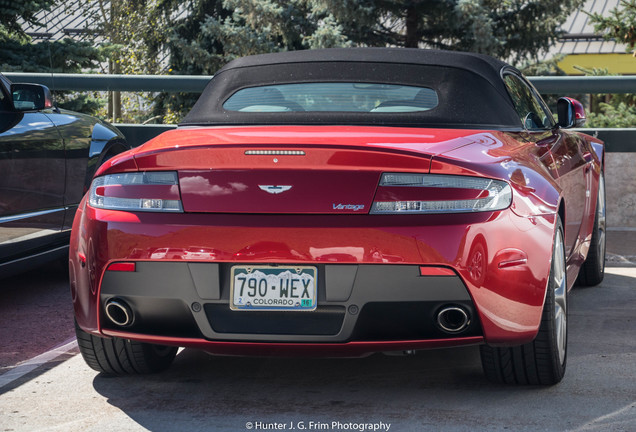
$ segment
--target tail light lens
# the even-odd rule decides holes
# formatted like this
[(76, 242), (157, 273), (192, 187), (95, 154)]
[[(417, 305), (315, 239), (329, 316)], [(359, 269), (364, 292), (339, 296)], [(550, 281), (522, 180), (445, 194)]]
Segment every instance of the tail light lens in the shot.
[(485, 178), (465, 176), (424, 174), (398, 173), (383, 173), (370, 214), (392, 214), (403, 213), (410, 214), (458, 213), (502, 210), (510, 206), (512, 199), (512, 190), (508, 183), (503, 181)]
[(102, 209), (134, 211), (163, 212), (184, 212), (180, 198), (178, 176), (176, 172), (136, 172), (132, 173), (111, 174), (99, 177), (94, 179), (91, 185), (89, 199), (90, 206)]

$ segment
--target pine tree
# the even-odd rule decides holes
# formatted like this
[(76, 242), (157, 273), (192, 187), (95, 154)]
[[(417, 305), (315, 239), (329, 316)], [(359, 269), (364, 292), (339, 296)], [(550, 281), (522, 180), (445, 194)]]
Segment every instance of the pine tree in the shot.
[[(592, 95), (592, 112), (588, 116), (587, 127), (633, 127), (636, 122), (636, 95), (630, 94)], [(599, 14), (588, 14), (595, 25), (595, 32), (603, 34), (607, 40), (614, 39), (618, 42), (626, 43), (628, 51), (634, 50), (636, 43), (636, 0), (621, 0), (620, 6), (612, 10), (608, 16), (603, 16)], [(609, 75), (608, 71), (604, 69), (588, 70), (580, 69), (588, 75)], [(636, 56), (636, 50), (633, 55)]]
[(0, 69), (6, 71), (37, 72), (60, 72), (73, 73), (80, 72), (84, 69), (97, 67), (104, 58), (100, 50), (89, 42), (78, 42), (69, 38), (59, 41), (43, 41), (35, 44), (18, 23), (18, 18), (22, 18), (26, 23), (44, 25), (35, 19), (35, 14), (42, 10), (49, 11), (60, 0), (31, 0), (23, 2), (11, 0), (0, 0)]
[[(199, 0), (192, 3), (192, 9), (185, 17), (173, 23), (172, 32), (167, 44), (170, 54), (170, 67), (174, 73), (185, 74), (205, 74), (212, 75), (226, 63), (236, 58), (253, 54), (313, 48), (325, 48), (351, 45), (340, 26), (329, 12), (307, 0)], [(155, 109), (157, 113), (167, 112), (163, 120), (175, 122), (186, 113), (196, 100), (196, 95), (175, 93), (161, 95), (156, 101)]]
[[(111, 14), (103, 13), (99, 30), (112, 42), (108, 56), (121, 73), (213, 74), (228, 61), (241, 56), (267, 52), (343, 46), (390, 46), (438, 48), (485, 53), (517, 63), (534, 58), (558, 37), (557, 29), (571, 11), (580, 6), (583, 0), (564, 0), (557, 2), (550, 0), (190, 0), (185, 2), (176, 0), (95, 0)], [(47, 51), (53, 44), (41, 43), (29, 46), (29, 38), (11, 25), (17, 15), (28, 21), (39, 8), (49, 8), (57, 0), (33, 0), (16, 5), (10, 0), (0, 0), (0, 11), (0, 39), (0, 64), (27, 67), (31, 70), (47, 67), (46, 59), (67, 59), (63, 64), (54, 64), (53, 70), (77, 71), (93, 65), (98, 56), (88, 51), (80, 58), (79, 50), (91, 48), (77, 44), (58, 47), (68, 55), (47, 56)], [(155, 97), (153, 113), (171, 122), (176, 121), (190, 109), (197, 95), (181, 93), (169, 93)], [(28, 56), (11, 44), (34, 49)], [(167, 58), (167, 66), (160, 61)]]
[(541, 50), (547, 49), (559, 36), (558, 28), (570, 13), (582, 4), (584, 0), (564, 0), (560, 1), (546, 0), (311, 0), (314, 4), (330, 11), (344, 30), (344, 34), (358, 45), (422, 47), (469, 51), (488, 54), (515, 62), (537, 57)]
[[(620, 7), (615, 7), (607, 17), (597, 13), (593, 14), (589, 14), (591, 21), (595, 26), (595, 31), (604, 35), (607, 40), (615, 39), (618, 42), (627, 44), (627, 51), (633, 51), (636, 44), (636, 0), (621, 0)], [(636, 56), (636, 50), (633, 55)]]
[[(35, 18), (36, 13), (42, 10), (49, 11), (59, 0), (32, 0), (26, 1), (0, 0), (0, 70), (7, 71), (32, 72), (53, 72), (78, 73), (85, 69), (97, 67), (99, 62), (105, 60), (102, 51), (89, 42), (79, 42), (68, 38), (58, 41), (44, 41), (36, 43), (24, 32), (18, 22), (18, 18), (29, 24), (44, 25)], [(57, 103), (60, 107), (93, 114), (100, 106), (100, 102), (91, 94), (81, 94), (65, 92), (54, 92)]]

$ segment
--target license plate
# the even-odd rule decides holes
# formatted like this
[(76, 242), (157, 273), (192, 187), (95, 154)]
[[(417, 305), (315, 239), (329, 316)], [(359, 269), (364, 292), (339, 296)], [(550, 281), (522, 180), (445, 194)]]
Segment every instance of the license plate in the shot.
[(231, 296), (230, 307), (234, 310), (280, 310), (311, 311), (316, 309), (317, 303), (317, 267), (303, 266), (233, 266), (231, 272)]

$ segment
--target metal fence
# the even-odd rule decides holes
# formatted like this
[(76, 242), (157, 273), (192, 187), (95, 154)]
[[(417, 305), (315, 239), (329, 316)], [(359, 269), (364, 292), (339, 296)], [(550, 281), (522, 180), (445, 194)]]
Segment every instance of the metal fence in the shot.
[[(42, 84), (56, 90), (89, 91), (175, 92), (200, 93), (213, 76), (194, 76), (172, 75), (167, 76), (145, 75), (76, 74), (15, 73), (11, 72), (3, 74), (14, 82), (28, 82)], [(557, 77), (527, 77), (541, 94), (609, 94), (616, 93), (629, 94), (636, 93), (636, 76), (559, 76)], [(586, 128), (577, 130), (594, 135), (605, 141), (607, 152), (636, 152), (636, 124), (633, 128), (599, 129)], [(176, 125), (152, 125), (116, 124), (134, 147), (166, 130), (174, 128)]]
[[(46, 85), (52, 89), (58, 90), (95, 91), (127, 91), (162, 92), (185, 92), (200, 93), (213, 76), (206, 76), (169, 75), (165, 76), (149, 75), (79, 74), (16, 73), (12, 72), (3, 74), (14, 82), (30, 82)], [(555, 76), (543, 77), (527, 77), (541, 94), (573, 94), (596, 93), (636, 93), (636, 76)]]

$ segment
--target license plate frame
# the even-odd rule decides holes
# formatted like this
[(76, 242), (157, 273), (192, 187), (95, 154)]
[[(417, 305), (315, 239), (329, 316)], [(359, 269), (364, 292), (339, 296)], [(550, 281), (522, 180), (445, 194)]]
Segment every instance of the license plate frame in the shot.
[(231, 309), (237, 311), (262, 311), (266, 310), (285, 311), (315, 311), (317, 307), (318, 269), (314, 266), (304, 266), (282, 265), (278, 266), (260, 265), (236, 265), (231, 268), (230, 278), (231, 284), (229, 305)]

